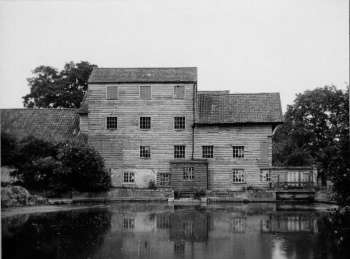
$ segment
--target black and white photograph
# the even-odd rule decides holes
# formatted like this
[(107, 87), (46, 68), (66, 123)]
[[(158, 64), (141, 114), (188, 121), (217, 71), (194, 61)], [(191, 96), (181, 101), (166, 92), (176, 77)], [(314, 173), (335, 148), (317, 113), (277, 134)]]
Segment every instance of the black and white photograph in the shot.
[(348, 0), (0, 0), (0, 74), (1, 196), (1, 259), (311, 259), (350, 259), (350, 191), (349, 62), (350, 10)]

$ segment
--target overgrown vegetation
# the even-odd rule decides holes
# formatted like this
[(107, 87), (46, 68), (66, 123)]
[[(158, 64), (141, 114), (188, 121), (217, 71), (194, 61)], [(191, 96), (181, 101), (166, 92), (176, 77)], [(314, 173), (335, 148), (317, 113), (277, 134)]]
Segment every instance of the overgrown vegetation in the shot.
[(334, 86), (327, 86), (311, 90), (297, 95), (293, 105), (289, 105), (285, 117), (285, 123), (277, 130), (273, 140), (273, 161), (275, 165), (298, 166), (310, 165), (315, 164), (323, 181), (330, 180), (334, 183), (336, 194), (339, 202), (343, 204), (350, 204), (350, 191), (348, 187), (350, 183), (349, 120), (349, 86), (346, 91), (338, 89)]
[(31, 190), (38, 191), (50, 191), (54, 193), (60, 193), (73, 190), (80, 191), (101, 191), (109, 189), (110, 185), (110, 175), (105, 169), (102, 157), (93, 149), (85, 144), (69, 142), (53, 144), (33, 137), (26, 138), (20, 141), (16, 141), (10, 134), (2, 134), (1, 139), (2, 143), (7, 143), (4, 147), (2, 144), (1, 157), (3, 164), (17, 169), (10, 174), (17, 178), (21, 185)]

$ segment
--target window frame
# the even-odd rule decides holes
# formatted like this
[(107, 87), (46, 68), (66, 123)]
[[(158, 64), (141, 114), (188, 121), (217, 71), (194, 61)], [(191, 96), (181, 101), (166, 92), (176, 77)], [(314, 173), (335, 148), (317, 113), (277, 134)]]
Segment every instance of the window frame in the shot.
[[(139, 88), (139, 99), (142, 100), (152, 100), (152, 86), (148, 85), (140, 85)], [(147, 86), (150, 90), (150, 94), (149, 98), (141, 98), (141, 88), (147, 88)]]
[[(214, 156), (214, 146), (212, 145), (203, 145), (202, 148), (202, 158), (213, 158)], [(209, 156), (208, 154), (208, 150), (204, 150), (209, 148)]]
[(269, 183), (271, 182), (271, 170), (267, 169), (260, 169), (260, 182)]
[[(151, 159), (151, 148), (150, 146), (146, 146), (140, 145), (140, 158), (143, 159)], [(148, 153), (147, 152), (146, 148), (147, 149), (148, 147)], [(146, 155), (148, 154), (148, 156)]]
[(232, 145), (232, 157), (235, 159), (244, 159), (245, 157), (245, 146), (243, 145)]
[[(246, 179), (245, 170), (241, 168), (233, 168), (232, 171), (232, 183), (235, 184), (246, 184)], [(241, 173), (241, 175), (236, 175), (236, 176), (234, 175), (239, 173)], [(235, 180), (236, 178), (236, 182)], [(238, 178), (238, 182), (237, 180)]]
[[(123, 171), (123, 184), (135, 184), (135, 172), (131, 171)], [(127, 179), (127, 181), (124, 180)]]
[(184, 167), (183, 170), (183, 180), (186, 181), (193, 181), (194, 179), (194, 167)]
[[(186, 146), (184, 145), (174, 145), (174, 159), (178, 159), (185, 158), (186, 156)], [(182, 149), (183, 146), (183, 150), (180, 150), (179, 149)], [(183, 155), (182, 157), (182, 153), (183, 151)], [(178, 150), (177, 149), (178, 147)]]
[[(118, 116), (107, 116), (105, 121), (106, 125), (105, 129), (106, 128), (108, 130), (117, 130), (118, 128)], [(111, 118), (116, 119), (116, 121), (112, 123), (114, 123), (117, 125), (114, 127), (109, 127), (109, 125), (113, 122), (109, 123), (109, 119), (113, 119)]]
[[(139, 129), (144, 130), (150, 130), (152, 126), (151, 117), (149, 116), (140, 116), (139, 119)], [(142, 119), (149, 119), (149, 126), (148, 128), (144, 128), (141, 126), (146, 125), (148, 124), (144, 124), (147, 122), (142, 123)]]
[[(171, 174), (169, 173), (159, 173), (159, 185), (162, 186), (170, 186), (171, 178)], [(163, 177), (167, 178), (165, 181)]]
[[(182, 100), (185, 99), (186, 94), (185, 87), (184, 85), (175, 85), (173, 89), (173, 95), (174, 99)], [(177, 97), (176, 92), (176, 88), (178, 87), (182, 87), (183, 89), (183, 97)]]
[[(179, 131), (181, 130), (185, 130), (186, 128), (186, 117), (184, 116), (175, 116), (174, 119), (174, 129)], [(184, 127), (178, 127), (179, 125), (182, 126)], [(181, 121), (176, 121), (179, 120)]]
[[(119, 98), (119, 86), (113, 85), (107, 85), (106, 88), (106, 93), (105, 91), (106, 99), (107, 100), (118, 100)], [(112, 87), (116, 88), (117, 94), (116, 93), (116, 98), (110, 99), (112, 98), (108, 98), (108, 88), (112, 88)]]

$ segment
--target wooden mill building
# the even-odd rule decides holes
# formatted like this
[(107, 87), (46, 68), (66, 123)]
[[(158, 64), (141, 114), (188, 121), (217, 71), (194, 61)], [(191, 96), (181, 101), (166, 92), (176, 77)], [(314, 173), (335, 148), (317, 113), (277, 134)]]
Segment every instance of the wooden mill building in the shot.
[(282, 123), (282, 113), (279, 93), (231, 94), (227, 91), (199, 91), (197, 83), (197, 69), (193, 67), (181, 67), (177, 68), (94, 68), (88, 82), (88, 91), (79, 112), (80, 116), (80, 130), (87, 134), (89, 144), (95, 147), (105, 159), (106, 167), (110, 169), (114, 186), (147, 187), (152, 181), (158, 186), (172, 187), (176, 190), (241, 190), (249, 186), (266, 186), (271, 178), (269, 169), (272, 165), (272, 135), (276, 126)]

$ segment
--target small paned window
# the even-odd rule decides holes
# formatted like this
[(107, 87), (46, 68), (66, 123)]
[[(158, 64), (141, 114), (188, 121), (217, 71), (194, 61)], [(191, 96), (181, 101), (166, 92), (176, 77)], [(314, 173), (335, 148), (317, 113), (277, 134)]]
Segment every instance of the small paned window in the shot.
[(185, 94), (185, 90), (184, 86), (174, 86), (174, 98), (177, 99), (184, 99)]
[(246, 218), (244, 217), (234, 217), (232, 220), (232, 232), (237, 233), (244, 233), (246, 229)]
[(174, 148), (174, 158), (185, 158), (185, 145), (175, 145)]
[(135, 176), (134, 172), (127, 172), (129, 171), (123, 173), (123, 179), (124, 183), (134, 183), (135, 181)]
[(233, 158), (244, 158), (244, 146), (233, 146)]
[(107, 117), (107, 129), (117, 129), (117, 117)]
[(186, 180), (193, 180), (194, 178), (194, 173), (193, 175), (194, 169), (193, 167), (185, 167), (183, 170), (183, 179)]
[(170, 184), (170, 174), (168, 173), (160, 173), (159, 178), (159, 184), (162, 186), (169, 186)]
[(135, 225), (135, 219), (133, 218), (124, 218), (123, 221), (123, 228), (126, 229), (134, 229)]
[(245, 174), (243, 169), (234, 169), (232, 170), (233, 176), (233, 183), (245, 183)]
[(147, 100), (151, 99), (151, 86), (140, 86), (140, 99), (144, 99)]
[(270, 170), (265, 169), (261, 169), (263, 170), (260, 170), (260, 181), (263, 182), (270, 182), (271, 180), (271, 175)]
[(151, 127), (151, 117), (140, 117), (140, 129), (150, 129)]
[(140, 146), (140, 158), (146, 158), (146, 159), (150, 158), (150, 146)]
[(185, 117), (174, 117), (174, 128), (177, 129), (185, 129)]
[(205, 158), (213, 158), (213, 146), (202, 146), (202, 157)]
[(107, 100), (117, 100), (118, 98), (118, 86), (107, 86), (106, 89), (106, 94)]

